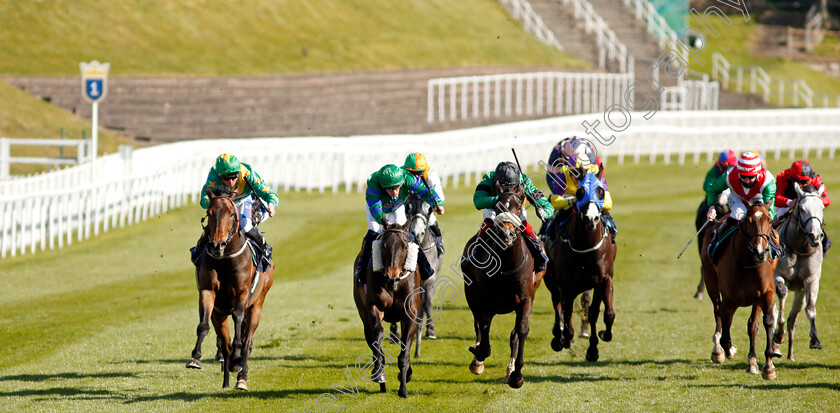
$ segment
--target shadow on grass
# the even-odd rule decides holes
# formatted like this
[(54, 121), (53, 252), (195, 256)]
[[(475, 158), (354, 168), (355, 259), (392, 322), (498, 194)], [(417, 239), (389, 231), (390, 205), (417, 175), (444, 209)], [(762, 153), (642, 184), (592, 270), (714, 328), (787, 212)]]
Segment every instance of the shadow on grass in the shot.
[(817, 389), (826, 389), (840, 391), (840, 384), (836, 383), (795, 383), (785, 384), (767, 381), (763, 381), (762, 384), (754, 385), (711, 384), (688, 385), (684, 387), (709, 388), (716, 388), (727, 389), (727, 392), (734, 387), (739, 388), (755, 390), (800, 390), (808, 388)]
[[(282, 399), (290, 396), (302, 394), (307, 395), (318, 395), (334, 391), (330, 388), (314, 389), (300, 389), (278, 390), (254, 391), (245, 392), (232, 389), (220, 389), (216, 392), (196, 393), (180, 392), (161, 395), (136, 397), (126, 401), (126, 404), (145, 402), (150, 402), (162, 400), (191, 402), (209, 398), (233, 399), (236, 398), (277, 399)], [(363, 390), (359, 389), (360, 393), (374, 393)]]
[(646, 360), (605, 360), (603, 359), (595, 362), (590, 362), (585, 360), (565, 361), (560, 360), (556, 361), (536, 361), (526, 362), (526, 364), (545, 366), (585, 367), (588, 368), (607, 367), (620, 366), (636, 366), (645, 365), (668, 366), (679, 365), (696, 366), (698, 361), (687, 359)]
[(118, 372), (108, 373), (88, 373), (90, 374), (69, 372), (67, 373), (43, 374), (25, 374), (4, 376), (0, 377), (0, 381), (19, 381), (40, 382), (55, 379), (73, 379), (98, 378), (136, 377), (135, 373)]
[(43, 389), (22, 390), (7, 392), (0, 392), (0, 398), (11, 397), (15, 396), (20, 397), (27, 397), (54, 398), (58, 400), (64, 400), (68, 399), (83, 400), (124, 399), (126, 397), (107, 390), (86, 390), (69, 387), (53, 387), (55, 388)]

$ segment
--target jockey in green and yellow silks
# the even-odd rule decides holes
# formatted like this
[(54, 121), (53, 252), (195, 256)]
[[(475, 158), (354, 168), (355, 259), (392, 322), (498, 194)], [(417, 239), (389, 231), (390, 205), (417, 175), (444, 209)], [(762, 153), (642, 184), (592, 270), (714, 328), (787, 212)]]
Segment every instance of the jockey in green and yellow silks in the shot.
[[(421, 153), (410, 153), (407, 157), (404, 163), (403, 168), (411, 173), (415, 176), (420, 177), (439, 198), (441, 202), (445, 200), (442, 183), (440, 176), (435, 170), (431, 168), (426, 159)], [(435, 236), (437, 249), (439, 254), (443, 254), (445, 251), (443, 244), (441, 228), (434, 213), (429, 216), (428, 227)]]
[[(414, 192), (422, 199), (430, 204), (437, 204), (436, 212), (442, 215), (444, 211), (443, 202), (433, 190), (429, 190), (420, 179), (404, 169), (395, 165), (389, 164), (374, 172), (367, 181), (367, 187), (365, 195), (368, 230), (363, 239), (359, 268), (356, 274), (357, 286), (365, 282), (360, 275), (370, 261), (373, 241), (383, 232), (385, 221), (402, 225), (406, 224), (405, 204), (410, 192)], [(418, 261), (423, 279), (427, 279), (434, 273), (424, 254), (418, 254)]]
[[(206, 182), (202, 188), (200, 200), (200, 207), (207, 209), (211, 202), (206, 190), (224, 188), (236, 194), (235, 203), (239, 216), (240, 228), (263, 248), (266, 258), (270, 260), (271, 256), (271, 248), (257, 227), (259, 223), (275, 215), (275, 208), (279, 201), (277, 193), (254, 171), (250, 165), (239, 161), (237, 157), (228, 153), (218, 156), (214, 165), (210, 170)], [(195, 250), (200, 252), (207, 240), (204, 232), (199, 240)]]

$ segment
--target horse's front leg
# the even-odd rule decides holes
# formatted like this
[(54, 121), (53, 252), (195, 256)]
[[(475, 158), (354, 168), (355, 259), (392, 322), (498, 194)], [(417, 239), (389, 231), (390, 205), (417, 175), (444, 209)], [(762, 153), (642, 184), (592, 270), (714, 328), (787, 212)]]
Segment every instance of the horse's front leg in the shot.
[(215, 300), (215, 293), (211, 290), (201, 290), (199, 300), (199, 317), (200, 321), (197, 327), (196, 332), (197, 337), (195, 346), (190, 359), (186, 365), (187, 368), (201, 369), (202, 367), (200, 360), (201, 356), (201, 347), (204, 340), (209, 331), (210, 325), (210, 318), (212, 313)]
[(224, 360), (221, 364), (221, 368), (223, 373), (223, 388), (229, 388), (229, 377), (232, 352), (230, 338), (228, 329), (227, 316), (214, 311), (211, 318), (217, 336), (221, 340), (220, 344), (222, 355)]
[(788, 353), (787, 358), (792, 361), (795, 361), (793, 356), (794, 336), (799, 313), (805, 308), (805, 291), (795, 291), (793, 300), (787, 322), (788, 346)]
[(573, 294), (569, 294), (568, 291), (562, 291), (561, 305), (563, 316), (563, 329), (560, 344), (563, 348), (570, 348), (574, 341), (574, 330), (571, 324), (571, 320), (573, 313), (573, 305), (575, 297)]
[[(563, 332), (562, 323), (562, 293), (559, 287), (553, 289), (549, 288), (551, 293), (552, 302), (554, 311), (554, 322), (552, 332), (553, 337), (550, 344), (552, 349), (557, 352), (561, 351), (563, 348), (562, 330)], [(551, 265), (549, 265), (549, 271), (551, 271)], [(550, 284), (546, 283), (547, 287)]]
[(774, 276), (777, 298), (778, 296), (778, 315), (779, 313), (778, 322), (775, 330), (774, 339), (775, 344), (774, 349), (776, 353), (781, 354), (779, 351), (778, 344), (782, 344), (785, 340), (785, 328), (786, 322), (785, 309), (786, 299), (789, 291), (784, 278), (780, 276)]
[[(522, 371), (524, 364), (524, 347), (527, 336), (529, 333), (529, 321), (533, 306), (533, 296), (524, 298), (522, 303), (517, 310), (515, 328), (511, 338), (511, 346), (512, 358), (511, 362), (514, 362), (513, 357), (515, 353), (515, 362), (513, 371), (509, 373), (508, 384), (511, 388), (520, 388), (524, 382), (524, 378)], [(517, 337), (514, 344), (514, 332)], [(517, 347), (513, 347), (515, 343)]]
[(731, 360), (737, 352), (737, 347), (732, 343), (731, 336), (731, 327), (734, 314), (737, 309), (736, 306), (724, 300), (722, 300), (720, 308), (721, 314), (722, 332), (720, 340), (720, 343), (724, 350), (725, 356)]
[(253, 346), (253, 336), (259, 324), (261, 313), (261, 309), (262, 303), (257, 303), (260, 305), (255, 305), (246, 313), (246, 317), (243, 326), (243, 345), (242, 368), (237, 377), (237, 382), (236, 389), (248, 391), (247, 382), (248, 368), (248, 362)]
[(763, 322), (766, 332), (766, 344), (765, 353), (766, 361), (762, 371), (762, 377), (767, 380), (771, 380), (776, 378), (776, 374), (772, 359), (775, 355), (773, 352), (773, 339), (776, 320), (775, 307), (775, 296), (771, 293), (765, 295), (761, 304), (761, 308), (764, 314)]
[[(595, 331), (597, 327), (596, 326), (600, 313), (600, 306), (604, 298), (604, 290), (602, 286), (599, 286), (594, 289), (593, 299), (589, 308), (589, 314), (588, 316), (591, 330)], [(599, 358), (598, 346), (599, 340), (599, 336), (603, 336), (603, 331), (598, 334), (592, 334), (589, 338), (589, 346), (586, 353), (586, 360), (590, 362), (596, 362)]]
[(747, 322), (747, 331), (750, 344), (748, 358), (748, 364), (746, 371), (751, 374), (758, 374), (758, 370), (757, 365), (755, 349), (755, 339), (757, 332), (760, 307), (757, 304), (752, 306), (752, 310)]
[[(403, 398), (407, 398), (407, 390), (406, 383), (411, 381), (412, 373), (412, 369), (410, 365), (410, 350), (413, 340), (419, 329), (417, 323), (409, 316), (401, 319), (401, 351), (398, 357), (398, 363), (400, 378), (400, 387), (397, 395)], [(419, 308), (419, 304), (414, 307)]]
[(814, 277), (814, 281), (806, 282), (804, 288), (806, 299), (805, 313), (810, 323), (810, 349), (822, 349), (821, 343), (818, 337), (815, 321), (817, 313), (816, 310), (816, 305), (819, 289), (819, 276)]
[(586, 290), (581, 294), (580, 299), (580, 305), (581, 325), (579, 337), (586, 338), (590, 337), (590, 331), (589, 318), (588, 314), (590, 310), (591, 302), (592, 302), (590, 290)]
[[(489, 343), (489, 337), (485, 335), (489, 333), (489, 322), (483, 312), (479, 310), (473, 310), (474, 326), (476, 337), (476, 343), (468, 349), (474, 356), (474, 357), (469, 366), (471, 372), (478, 375), (483, 373), (484, 369), (484, 360), (488, 357), (490, 352)], [(487, 346), (486, 350), (483, 349), (483, 345)]]
[(373, 369), (371, 373), (371, 380), (380, 384), (380, 392), (386, 392), (385, 384), (386, 378), (384, 367), (384, 353), (382, 347), (382, 338), (383, 328), (381, 323), (384, 315), (376, 306), (369, 306), (368, 317), (366, 332), (366, 338), (373, 353)]
[(233, 356), (229, 367), (231, 372), (238, 373), (242, 368), (242, 363), (243, 357), (242, 353), (243, 349), (243, 338), (242, 329), (244, 324), (245, 314), (245, 308), (244, 308), (247, 296), (245, 298), (241, 297), (231, 314), (233, 321), (233, 327), (234, 335), (232, 345), (232, 352)]

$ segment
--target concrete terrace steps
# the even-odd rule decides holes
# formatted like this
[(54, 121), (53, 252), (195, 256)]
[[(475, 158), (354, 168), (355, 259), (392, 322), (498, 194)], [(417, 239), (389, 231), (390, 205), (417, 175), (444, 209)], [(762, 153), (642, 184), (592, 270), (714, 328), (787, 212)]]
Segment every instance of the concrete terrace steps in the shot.
[(529, 2), (535, 12), (552, 32), (566, 51), (588, 62), (593, 69), (598, 69), (598, 50), (596, 41), (594, 37), (585, 33), (584, 23), (575, 19), (573, 10), (569, 7), (565, 7), (560, 0), (530, 0)]
[[(189, 139), (264, 136), (339, 136), (365, 134), (416, 133), (486, 125), (549, 116), (465, 119), (427, 124), (427, 81), (432, 78), (507, 73), (563, 70), (549, 67), (470, 67), (472, 68), (426, 69), (259, 76), (209, 77), (190, 76), (142, 77), (110, 76), (108, 96), (100, 106), (100, 124), (142, 141), (161, 142)], [(81, 98), (79, 77), (5, 76), (4, 80), (82, 117), (90, 117), (90, 105)]]

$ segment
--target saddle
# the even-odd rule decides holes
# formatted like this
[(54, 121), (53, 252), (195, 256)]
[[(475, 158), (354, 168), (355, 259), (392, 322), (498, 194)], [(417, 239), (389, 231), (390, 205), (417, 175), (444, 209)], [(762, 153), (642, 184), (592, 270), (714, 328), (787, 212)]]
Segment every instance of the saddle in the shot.
[[(723, 234), (721, 234), (715, 244), (710, 246), (710, 256), (715, 264), (717, 262), (721, 252), (726, 245), (731, 236), (739, 227), (736, 225), (726, 230)], [(783, 250), (779, 241), (779, 235), (775, 228), (773, 228), (770, 238), (770, 260), (775, 259), (783, 255)]]

